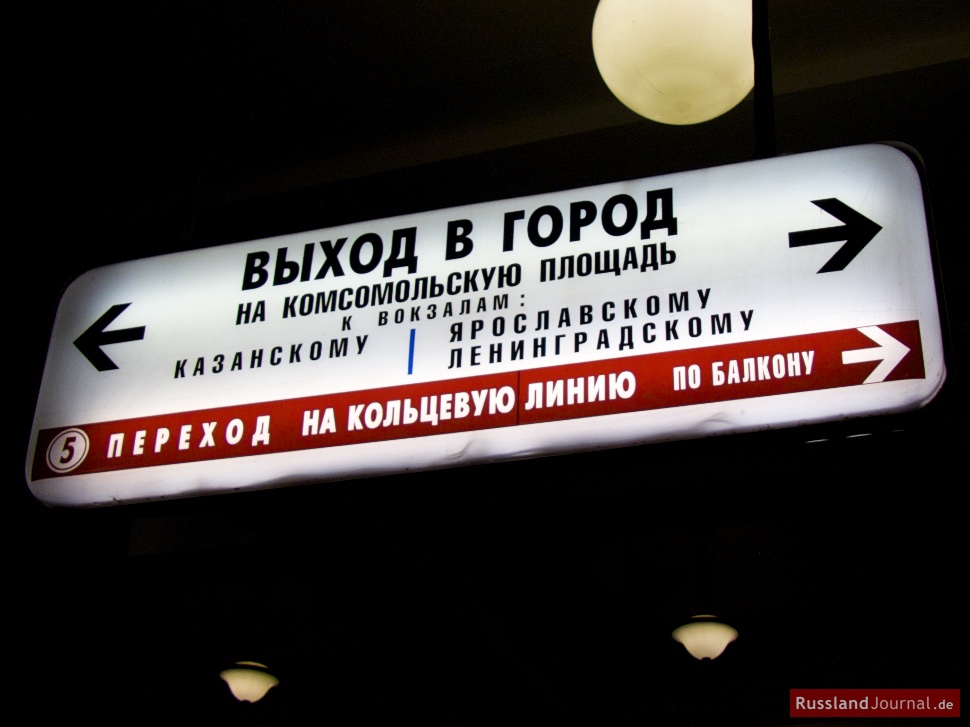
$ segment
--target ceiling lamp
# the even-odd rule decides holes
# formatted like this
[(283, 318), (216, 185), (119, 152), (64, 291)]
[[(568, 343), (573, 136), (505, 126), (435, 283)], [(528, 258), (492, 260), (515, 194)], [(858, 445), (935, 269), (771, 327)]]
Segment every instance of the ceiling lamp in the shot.
[(691, 655), (698, 660), (707, 659), (714, 659), (721, 655), (726, 648), (728, 644), (736, 640), (738, 633), (733, 627), (717, 621), (713, 615), (699, 615), (692, 617), (690, 622), (679, 627), (672, 632), (672, 637), (684, 646)]
[(267, 671), (265, 665), (251, 661), (238, 661), (234, 667), (221, 671), (220, 676), (228, 685), (235, 698), (240, 701), (254, 703), (263, 698), (268, 691), (279, 683), (278, 679)]
[(686, 125), (704, 122), (724, 114), (743, 100), (754, 87), (754, 56), (752, 46), (752, 0), (719, 0), (703, 3), (680, 0), (600, 0), (593, 20), (592, 43), (595, 62), (606, 85), (622, 103), (641, 116), (664, 124)]

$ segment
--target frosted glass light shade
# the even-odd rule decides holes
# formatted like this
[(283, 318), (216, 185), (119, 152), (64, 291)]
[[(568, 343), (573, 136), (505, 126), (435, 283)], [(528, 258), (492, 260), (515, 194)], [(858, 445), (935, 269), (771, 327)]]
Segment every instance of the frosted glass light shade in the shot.
[(737, 638), (738, 632), (732, 626), (713, 620), (714, 616), (695, 616), (692, 621), (675, 629), (672, 633), (674, 639), (685, 646), (688, 652), (698, 660), (716, 658), (721, 655), (728, 645)]
[(232, 668), (221, 671), (220, 676), (228, 685), (236, 700), (254, 703), (263, 698), (268, 691), (279, 683), (278, 679), (266, 671), (265, 665), (256, 662), (246, 661), (240, 661)]
[(754, 59), (752, 45), (752, 0), (717, 0), (703, 3), (684, 0), (599, 0), (592, 27), (592, 44), (595, 61), (605, 84), (624, 105), (644, 117), (665, 124), (686, 125), (704, 122), (724, 114), (743, 100), (754, 87)]

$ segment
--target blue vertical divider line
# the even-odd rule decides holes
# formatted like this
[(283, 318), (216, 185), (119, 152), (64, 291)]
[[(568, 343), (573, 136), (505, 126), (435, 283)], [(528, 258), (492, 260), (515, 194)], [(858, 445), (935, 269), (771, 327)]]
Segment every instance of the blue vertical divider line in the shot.
[(411, 328), (410, 331), (409, 345), (408, 364), (408, 368), (407, 372), (410, 376), (413, 372), (414, 347), (415, 341), (415, 329)]

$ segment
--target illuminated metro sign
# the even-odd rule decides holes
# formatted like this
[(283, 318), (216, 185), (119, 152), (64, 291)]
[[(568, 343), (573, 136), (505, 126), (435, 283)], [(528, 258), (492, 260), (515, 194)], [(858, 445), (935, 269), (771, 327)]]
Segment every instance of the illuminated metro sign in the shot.
[(49, 505), (97, 506), (298, 484), (816, 423), (918, 409), (937, 395), (945, 377), (939, 308), (920, 175), (909, 155), (892, 146), (867, 144), (367, 222), (127, 262), (88, 271), (68, 287), (57, 310), (25, 468), (32, 494)]

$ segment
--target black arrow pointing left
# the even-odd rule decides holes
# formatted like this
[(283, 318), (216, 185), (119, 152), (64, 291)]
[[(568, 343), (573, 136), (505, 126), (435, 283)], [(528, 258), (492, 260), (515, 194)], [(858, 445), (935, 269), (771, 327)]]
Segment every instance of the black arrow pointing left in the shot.
[(79, 350), (95, 367), (99, 371), (105, 371), (119, 368), (101, 349), (102, 346), (119, 343), (129, 342), (143, 339), (145, 334), (145, 326), (111, 331), (104, 331), (131, 303), (114, 305), (75, 340), (74, 344)]
[(813, 200), (814, 204), (844, 223), (843, 225), (789, 233), (789, 248), (843, 241), (844, 245), (816, 272), (823, 273), (843, 270), (862, 250), (882, 228), (882, 227), (836, 198)]

